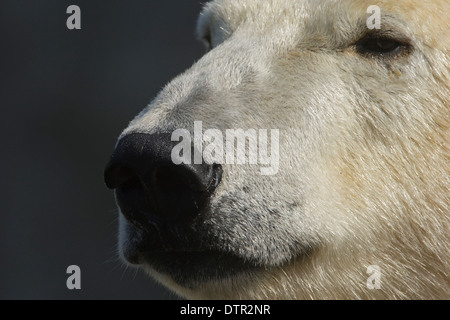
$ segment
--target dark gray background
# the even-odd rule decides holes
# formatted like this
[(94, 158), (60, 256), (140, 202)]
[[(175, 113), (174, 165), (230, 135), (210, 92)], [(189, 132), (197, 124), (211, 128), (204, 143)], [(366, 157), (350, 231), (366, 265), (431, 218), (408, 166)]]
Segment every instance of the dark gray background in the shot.
[[(171, 78), (191, 66), (204, 52), (202, 45), (194, 38), (195, 23), (202, 4), (196, 0), (134, 1), (118, 0), (76, 0), (72, 1), (54, 0), (1, 0), (0, 5), (0, 99), (2, 124), (0, 135), (0, 195), (0, 299), (171, 299), (175, 297), (141, 273), (125, 267), (116, 259), (117, 212), (112, 194), (103, 184), (103, 169), (112, 151), (117, 137), (127, 124), (157, 93)], [(81, 266), (81, 291), (69, 291), (66, 287), (66, 267), (73, 264)], [(66, 8), (72, 4), (80, 5), (82, 30), (67, 30), (66, 25)]]

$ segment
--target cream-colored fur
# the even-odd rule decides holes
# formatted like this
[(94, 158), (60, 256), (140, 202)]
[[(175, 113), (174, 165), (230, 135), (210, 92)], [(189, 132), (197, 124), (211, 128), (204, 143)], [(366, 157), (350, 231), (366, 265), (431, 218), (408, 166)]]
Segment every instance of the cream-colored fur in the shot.
[[(218, 0), (206, 5), (199, 22), (199, 36), (211, 39), (212, 49), (189, 70), (172, 81), (123, 133), (167, 131), (182, 128), (192, 129), (194, 121), (203, 121), (203, 128), (260, 128), (280, 130), (280, 163), (278, 175), (260, 176), (259, 166), (226, 165), (221, 183), (215, 193), (210, 216), (205, 221), (205, 229), (223, 249), (254, 263), (256, 268), (224, 279), (209, 281), (187, 288), (177, 284), (167, 276), (148, 269), (150, 274), (184, 297), (207, 299), (234, 298), (255, 299), (363, 299), (450, 298), (449, 150), (450, 64), (450, 3), (446, 0), (351, 1), (317, 0)], [(381, 29), (407, 40), (411, 51), (397, 57), (385, 58), (364, 56), (356, 51), (354, 44), (366, 30), (367, 7), (378, 4), (382, 15)], [(372, 290), (366, 286), (368, 265), (379, 265), (381, 272), (381, 288)]]

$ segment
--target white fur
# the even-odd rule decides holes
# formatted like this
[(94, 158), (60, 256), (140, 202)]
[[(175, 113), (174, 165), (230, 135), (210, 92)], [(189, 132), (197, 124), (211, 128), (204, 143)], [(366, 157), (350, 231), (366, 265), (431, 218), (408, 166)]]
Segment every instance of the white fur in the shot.
[[(212, 212), (205, 222), (205, 230), (218, 241), (223, 248), (259, 265), (255, 270), (226, 279), (204, 283), (192, 289), (181, 287), (165, 276), (149, 270), (152, 275), (183, 296), (193, 298), (278, 298), (283, 299), (358, 298), (450, 298), (449, 265), (449, 168), (448, 153), (450, 40), (448, 20), (449, 4), (447, 0), (426, 1), (402, 0), (398, 1), (270, 0), (218, 0), (206, 5), (199, 22), (199, 37), (211, 35), (213, 48), (189, 70), (172, 81), (123, 133), (164, 131), (185, 128), (192, 131), (193, 121), (202, 121), (205, 128), (231, 129), (235, 128), (280, 129), (280, 172), (274, 176), (261, 176), (258, 166), (244, 165), (224, 166), (224, 176), (212, 202)], [(410, 39), (415, 50), (408, 56), (389, 60), (361, 57), (352, 45), (358, 38), (368, 16), (365, 9), (374, 3), (382, 8), (382, 28), (395, 29)], [(366, 285), (368, 265), (379, 265), (382, 273), (382, 289), (370, 291)]]

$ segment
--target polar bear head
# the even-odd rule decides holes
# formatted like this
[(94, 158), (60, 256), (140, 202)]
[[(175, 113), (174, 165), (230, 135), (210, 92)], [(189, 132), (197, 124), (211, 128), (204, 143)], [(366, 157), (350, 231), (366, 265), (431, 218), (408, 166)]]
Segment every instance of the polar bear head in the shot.
[(121, 135), (105, 172), (106, 183), (115, 193), (120, 212), (119, 250), (124, 260), (141, 268), (182, 296), (190, 298), (276, 298), (283, 299), (324, 298), (449, 298), (450, 287), (448, 169), (450, 34), (447, 19), (450, 8), (447, 0), (422, 1), (246, 0), (217, 0), (206, 5), (198, 21), (198, 34), (208, 47), (208, 52), (191, 68), (173, 80), (130, 124)]

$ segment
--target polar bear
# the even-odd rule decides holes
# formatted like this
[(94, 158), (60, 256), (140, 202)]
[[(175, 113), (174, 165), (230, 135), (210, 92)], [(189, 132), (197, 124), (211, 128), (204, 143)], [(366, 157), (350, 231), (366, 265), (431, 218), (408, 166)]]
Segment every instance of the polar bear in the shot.
[[(145, 270), (153, 277), (182, 297), (197, 299), (450, 299), (450, 267), (449, 164), (448, 156), (450, 89), (450, 31), (448, 20), (450, 5), (447, 0), (367, 0), (217, 0), (206, 4), (198, 21), (198, 34), (208, 47), (207, 53), (188, 70), (173, 80), (123, 131), (105, 171), (107, 187), (114, 189), (119, 211), (119, 252), (124, 261)], [(244, 133), (243, 154), (249, 156), (247, 161), (214, 161), (214, 155), (236, 151), (238, 143), (219, 149), (230, 141), (211, 144), (215, 151), (208, 154), (200, 149), (219, 137), (203, 136), (209, 129), (224, 133), (239, 129)], [(250, 145), (261, 148), (265, 142), (266, 151), (277, 160), (277, 170), (271, 174), (262, 174), (263, 163), (250, 161)], [(368, 8), (379, 8), (379, 27), (367, 23), (378, 16)], [(180, 131), (191, 133), (192, 138), (175, 134)], [(182, 159), (175, 164), (174, 149)], [(193, 148), (179, 148), (183, 141)]]

